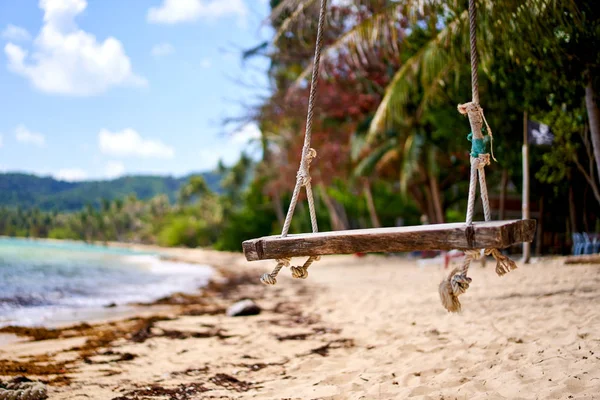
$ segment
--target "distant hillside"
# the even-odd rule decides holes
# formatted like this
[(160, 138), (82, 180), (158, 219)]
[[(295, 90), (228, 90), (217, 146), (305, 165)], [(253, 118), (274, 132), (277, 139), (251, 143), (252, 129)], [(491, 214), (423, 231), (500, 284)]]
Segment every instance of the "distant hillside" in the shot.
[[(180, 186), (189, 180), (189, 176), (178, 178), (166, 176), (128, 176), (108, 181), (92, 181), (70, 182), (59, 181), (53, 178), (20, 173), (6, 173), (0, 175), (0, 206), (29, 208), (38, 207), (43, 210), (72, 211), (79, 210), (87, 204), (98, 205), (101, 199), (111, 199), (122, 198), (133, 193), (140, 199), (148, 199), (158, 194), (167, 194), (171, 200), (175, 202)], [(202, 173), (207, 183), (212, 190), (219, 191), (220, 177), (215, 173)]]

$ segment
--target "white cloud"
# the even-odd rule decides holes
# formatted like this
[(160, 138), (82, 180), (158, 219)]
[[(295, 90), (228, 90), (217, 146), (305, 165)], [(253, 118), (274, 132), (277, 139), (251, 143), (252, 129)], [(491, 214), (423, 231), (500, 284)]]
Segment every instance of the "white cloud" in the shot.
[(151, 50), (151, 54), (155, 57), (160, 57), (168, 55), (174, 53), (175, 49), (174, 48), (171, 44), (167, 43), (162, 43), (155, 45)]
[(261, 131), (256, 123), (248, 123), (235, 132), (234, 133), (231, 139), (232, 143), (239, 144), (245, 144), (252, 140), (261, 139)]
[(45, 137), (40, 133), (30, 131), (25, 125), (21, 124), (15, 128), (15, 136), (17, 141), (22, 143), (29, 144), (40, 147), (43, 147), (45, 144)]
[(209, 58), (205, 58), (201, 60), (200, 65), (202, 68), (207, 69), (211, 67), (212, 65), (212, 63), (210, 59)]
[(39, 34), (35, 39), (32, 53), (13, 43), (7, 43), (4, 50), (7, 57), (9, 70), (30, 80), (34, 87), (44, 92), (65, 95), (86, 96), (99, 94), (114, 86), (144, 86), (148, 84), (145, 79), (133, 73), (131, 63), (121, 42), (113, 37), (109, 37), (102, 42), (98, 42), (95, 36), (78, 28), (74, 20), (77, 15), (84, 11), (87, 6), (86, 0), (40, 0), (39, 6), (44, 12), (44, 23)]
[(130, 128), (115, 132), (104, 129), (100, 131), (98, 139), (101, 152), (108, 155), (122, 157), (133, 156), (145, 158), (160, 158), (165, 159), (172, 158), (175, 152), (173, 148), (156, 139), (148, 139), (142, 138), (138, 132)]
[(9, 23), (0, 36), (5, 39), (15, 41), (27, 41), (31, 40), (31, 36), (27, 30), (21, 27), (10, 24)]
[(181, 22), (189, 22), (196, 21), (202, 18), (209, 19), (213, 19), (226, 16), (235, 15), (239, 17), (241, 23), (243, 23), (248, 13), (248, 10), (243, 0), (163, 0), (162, 4), (157, 7), (152, 7), (148, 10), (147, 17), (148, 22), (154, 23), (173, 24)]
[(87, 172), (81, 169), (77, 168), (67, 168), (65, 169), (61, 169), (56, 173), (54, 175), (55, 179), (71, 182), (84, 180), (88, 178)]
[(204, 148), (199, 151), (199, 155), (197, 168), (200, 170), (211, 170), (217, 167), (219, 161), (222, 161), (226, 165), (232, 165), (239, 159), (240, 153), (239, 149), (225, 146), (225, 147)]
[(123, 163), (116, 161), (110, 161), (105, 165), (104, 170), (105, 177), (109, 179), (113, 179), (117, 178), (121, 176), (125, 173), (125, 167)]
[(251, 158), (257, 161), (262, 157), (262, 149), (260, 144), (249, 145), (249, 141), (261, 138), (261, 133), (256, 123), (251, 122), (243, 126), (237, 131), (224, 143), (216, 143), (210, 144), (204, 147), (199, 151), (198, 168), (202, 170), (207, 170), (215, 168), (220, 160), (226, 165), (230, 166), (236, 163), (239, 159), (242, 153), (245, 152)]

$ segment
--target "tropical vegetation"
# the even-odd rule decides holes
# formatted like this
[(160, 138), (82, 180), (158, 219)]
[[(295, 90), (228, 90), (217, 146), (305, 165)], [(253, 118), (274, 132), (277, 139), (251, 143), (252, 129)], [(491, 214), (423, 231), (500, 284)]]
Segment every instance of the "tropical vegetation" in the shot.
[[(324, 230), (463, 221), (465, 217), (469, 164), (468, 120), (457, 112), (457, 105), (471, 100), (471, 72), (467, 0), (338, 0), (329, 5), (312, 141), (318, 154), (310, 169), (320, 229)], [(524, 118), (547, 124), (554, 135), (552, 146), (530, 146), (532, 216), (538, 219), (537, 250), (544, 252), (565, 252), (572, 232), (597, 230), (600, 212), (600, 112), (597, 104), (600, 88), (600, 9), (587, 0), (477, 0), (477, 35), (480, 62), (478, 70), (481, 104), (494, 135), (493, 150), (496, 160), (487, 170), (495, 218), (520, 217)], [(272, 39), (242, 53), (243, 59), (264, 58), (268, 61), (269, 97), (261, 97), (246, 114), (227, 120), (241, 124), (257, 123), (261, 132), (262, 159), (255, 163), (243, 155), (236, 165), (216, 171), (222, 178), (220, 191), (211, 190), (201, 178), (194, 175), (178, 191), (177, 201), (161, 196), (144, 201), (129, 197), (66, 214), (35, 209), (5, 208), (0, 212), (0, 231), (11, 235), (153, 242), (165, 245), (213, 246), (219, 249), (240, 250), (243, 239), (277, 233), (285, 218), (301, 155), (319, 6), (319, 0), (271, 0), (269, 23), (275, 32)], [(291, 231), (310, 231), (307, 206), (301, 196)]]

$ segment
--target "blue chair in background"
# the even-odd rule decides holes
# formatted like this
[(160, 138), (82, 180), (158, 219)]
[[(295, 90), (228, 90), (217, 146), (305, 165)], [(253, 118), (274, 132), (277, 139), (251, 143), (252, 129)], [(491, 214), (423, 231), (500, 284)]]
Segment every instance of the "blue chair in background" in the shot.
[(596, 235), (593, 236), (592, 241), (593, 253), (596, 254), (600, 252), (600, 238)]
[(583, 234), (582, 232), (583, 242), (583, 254), (593, 254), (593, 244), (591, 239), (588, 233), (584, 232)]
[(573, 233), (572, 235), (573, 247), (573, 255), (579, 255), (583, 254), (583, 253), (585, 246), (583, 235), (579, 233)]

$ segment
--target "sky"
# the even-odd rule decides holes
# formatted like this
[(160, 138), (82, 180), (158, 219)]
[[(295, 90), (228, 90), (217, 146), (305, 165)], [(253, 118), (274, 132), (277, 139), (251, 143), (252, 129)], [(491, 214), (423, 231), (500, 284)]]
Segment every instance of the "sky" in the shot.
[(151, 174), (181, 176), (214, 168), (219, 160), (232, 165), (244, 149), (256, 155), (257, 147), (251, 140), (260, 134), (255, 124), (243, 125), (235, 135), (226, 134), (222, 122), (225, 118), (244, 115), (244, 104), (256, 104), (259, 96), (267, 94), (266, 59), (258, 59), (243, 63), (240, 52), (269, 39), (271, 32), (264, 22), (269, 7), (266, 0), (0, 0), (0, 172), (27, 172), (72, 181), (90, 179), (109, 179), (132, 174)]

